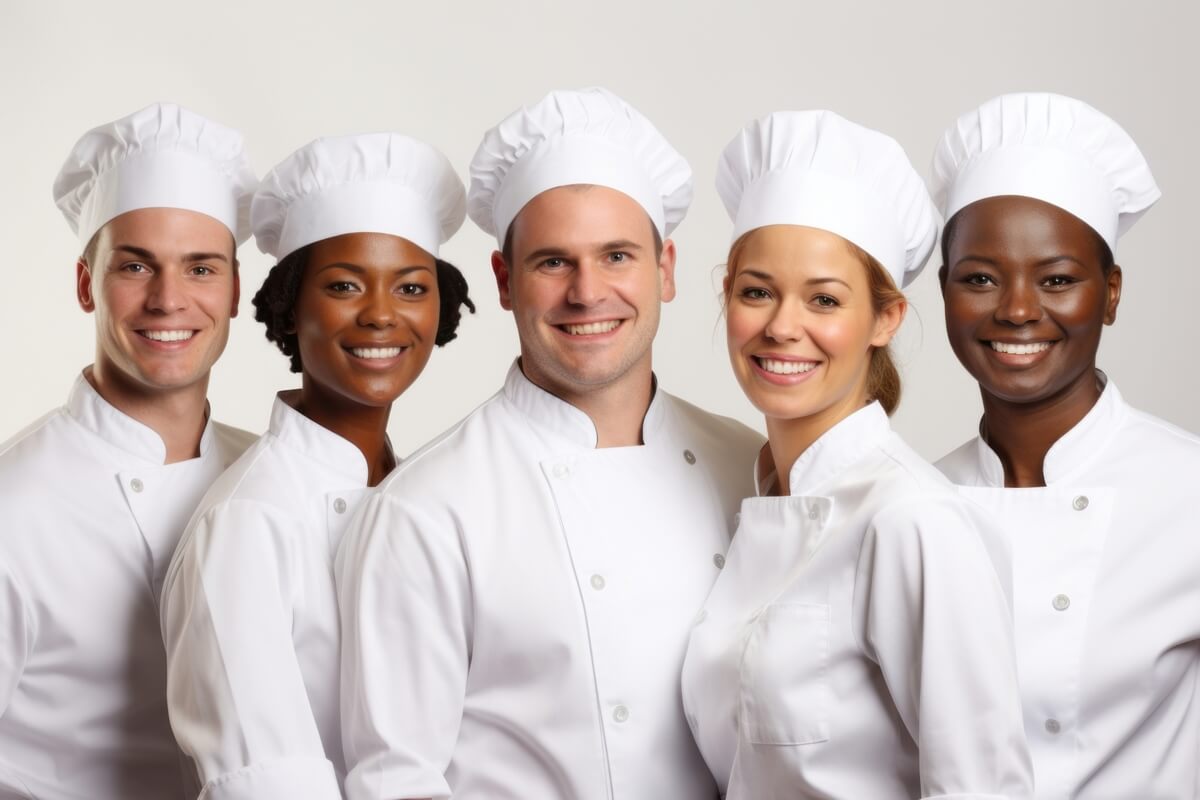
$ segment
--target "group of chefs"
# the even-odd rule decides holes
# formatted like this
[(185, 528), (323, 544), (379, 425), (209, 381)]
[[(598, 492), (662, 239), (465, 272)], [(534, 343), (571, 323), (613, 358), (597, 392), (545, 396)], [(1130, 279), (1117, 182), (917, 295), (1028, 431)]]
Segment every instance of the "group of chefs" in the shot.
[[(676, 229), (694, 196), (690, 166), (645, 116), (608, 90), (554, 91), (487, 130), (469, 167), (469, 189), (438, 149), (397, 132), (317, 138), (257, 179), (237, 131), (172, 104), (156, 104), (84, 134), (54, 181), (54, 199), (78, 240), (77, 303), (95, 318), (95, 361), (80, 372), (66, 402), (0, 446), (0, 800), (423, 800), (963, 799), (1195, 800), (1200, 797), (1200, 528), (1190, 502), (1200, 467), (1200, 438), (1129, 406), (1096, 362), (1102, 330), (1116, 320), (1122, 285), (1117, 240), (1160, 196), (1145, 157), (1119, 124), (1080, 100), (1047, 93), (1004, 94), (959, 117), (935, 145), (932, 193), (896, 140), (825, 110), (779, 111), (748, 123), (720, 154), (716, 188), (732, 222), (721, 304), (734, 376), (764, 420), (767, 437), (670, 395), (651, 368), (661, 305), (675, 297)], [(490, 262), (500, 303), (514, 319), (521, 349), (496, 394), (414, 454), (399, 459), (386, 437), (391, 408), (489, 290), (438, 255), (468, 216), (498, 243)], [(978, 383), (984, 409), (977, 436), (932, 466), (890, 429), (902, 382), (888, 348), (908, 310), (903, 289), (920, 274), (939, 244), (946, 328), (957, 359)], [(276, 395), (268, 430), (257, 438), (212, 419), (206, 390), (243, 290), (302, 385)], [(261, 288), (240, 285), (237, 252), (250, 238), (275, 261)]]

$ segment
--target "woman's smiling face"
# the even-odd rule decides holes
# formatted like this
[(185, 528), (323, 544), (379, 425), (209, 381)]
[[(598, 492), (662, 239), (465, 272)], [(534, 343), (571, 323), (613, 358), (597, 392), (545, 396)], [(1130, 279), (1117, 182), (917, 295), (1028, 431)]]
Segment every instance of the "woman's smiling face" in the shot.
[(959, 360), (987, 394), (1008, 403), (1035, 403), (1051, 399), (1094, 377), (1095, 361), (1103, 327), (1114, 322), (1121, 291), (1121, 271), (1115, 265), (1107, 269), (1107, 246), (1089, 226), (1066, 211), (1042, 201), (1026, 197), (1002, 196), (977, 201), (957, 212), (947, 229), (946, 263), (940, 272), (948, 337)]

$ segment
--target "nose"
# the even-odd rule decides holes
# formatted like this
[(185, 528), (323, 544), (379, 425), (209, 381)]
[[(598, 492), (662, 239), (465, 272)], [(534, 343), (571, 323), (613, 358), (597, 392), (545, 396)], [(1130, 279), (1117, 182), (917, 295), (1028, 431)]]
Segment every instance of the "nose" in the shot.
[(806, 335), (804, 324), (804, 311), (792, 303), (786, 301), (777, 305), (766, 325), (764, 331), (765, 337), (778, 342), (791, 342), (803, 340)]
[(396, 325), (397, 316), (395, 307), (396, 299), (388, 287), (380, 286), (369, 286), (364, 293), (363, 302), (357, 320), (360, 326), (383, 329)]
[(167, 314), (184, 310), (188, 303), (186, 289), (183, 276), (170, 269), (160, 269), (154, 275), (149, 284), (146, 300), (146, 306), (149, 310), (164, 314)]
[(589, 262), (582, 262), (572, 271), (569, 281), (567, 296), (568, 303), (580, 306), (594, 306), (604, 300), (607, 294), (607, 286), (599, 267)]
[(1014, 325), (1019, 325), (1039, 320), (1042, 315), (1039, 297), (1035, 287), (1030, 280), (1018, 280), (1009, 283), (1002, 291), (995, 315), (997, 320)]

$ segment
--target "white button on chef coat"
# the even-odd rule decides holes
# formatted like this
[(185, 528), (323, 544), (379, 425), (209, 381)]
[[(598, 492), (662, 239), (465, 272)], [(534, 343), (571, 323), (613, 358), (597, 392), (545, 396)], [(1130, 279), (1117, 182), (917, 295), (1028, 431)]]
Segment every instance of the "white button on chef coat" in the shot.
[[(688, 629), (718, 573), (711, 556), (726, 549), (738, 501), (750, 488), (751, 465), (762, 438), (738, 423), (708, 414), (658, 389), (643, 421), (644, 446), (596, 449), (596, 429), (584, 413), (534, 385), (514, 365), (502, 390), (440, 439), (411, 458), (365, 501), (345, 535), (335, 571), (343, 615), (343, 713), (349, 799), (452, 797), (456, 800), (712, 798), (716, 790), (688, 730), (680, 704), (679, 675)], [(604, 590), (592, 589), (591, 576), (603, 576)], [(695, 465), (679, 455), (686, 448), (696, 456)]]
[(171, 723), (181, 748), (194, 759), (208, 800), (285, 797), (294, 800), (337, 800), (345, 771), (341, 743), (338, 694), (339, 622), (332, 572), (333, 555), (354, 504), (367, 492), (368, 466), (358, 447), (294, 410), (294, 391), (276, 398), (268, 432), (214, 484), (200, 504), (183, 537), (167, 575), (162, 600), (162, 623), (168, 658), (168, 694)]
[(684, 704), (699, 746), (728, 800), (766, 800), (809, 797), (873, 800), (925, 797), (984, 798), (1027, 797), (1031, 790), (1031, 772), (1022, 727), (1008, 600), (984, 532), (976, 529), (964, 502), (944, 479), (895, 435), (882, 408), (874, 402), (834, 426), (799, 458), (790, 473), (791, 496), (749, 498), (742, 504), (741, 519), (725, 564), (691, 636), (683, 673)]
[(1200, 439), (1127, 405), (1110, 381), (1093, 409), (1048, 451), (1043, 468), (1047, 487), (1005, 489), (1002, 464), (989, 446), (977, 437), (937, 464), (971, 498), (984, 506), (1012, 544), (1015, 628), (1026, 723), (1035, 768), (1037, 797), (1092, 800), (1200, 798), (1200, 529), (1194, 508), (1200, 470)]
[(201, 437), (200, 457), (167, 465), (165, 444), (154, 431), (110, 406), (81, 375), (76, 381), (65, 407), (55, 410), (0, 447), (0, 797), (36, 797), (42, 800), (157, 800), (183, 797), (191, 781), (167, 723), (165, 664), (157, 617), (158, 588), (187, 519), (209, 485), (252, 441), (250, 434), (209, 421)]

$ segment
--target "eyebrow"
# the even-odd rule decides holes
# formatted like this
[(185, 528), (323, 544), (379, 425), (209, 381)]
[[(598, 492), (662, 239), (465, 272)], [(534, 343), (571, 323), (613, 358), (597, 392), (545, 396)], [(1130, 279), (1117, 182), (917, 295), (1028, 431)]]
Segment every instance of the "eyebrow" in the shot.
[(1049, 266), (1062, 261), (1070, 261), (1082, 267), (1088, 266), (1075, 257), (1065, 254), (1060, 254), (1039, 260), (1034, 267), (1042, 267)]
[[(591, 249), (595, 252), (610, 252), (620, 250), (624, 250), (640, 252), (646, 250), (643, 246), (631, 240), (623, 239), (607, 241)], [(569, 252), (563, 248), (553, 247), (546, 247), (533, 251), (524, 258), (523, 263), (527, 264), (531, 262), (545, 258), (569, 258)]]
[[(838, 283), (844, 285), (847, 289), (851, 289), (850, 285), (844, 280), (834, 277), (820, 277), (809, 279), (805, 281), (805, 285), (818, 285), (830, 283)], [(775, 278), (771, 274), (757, 270), (749, 269), (743, 269), (737, 274), (742, 275), (748, 275), (764, 281), (772, 282)]]
[[(367, 274), (368, 270), (360, 265), (347, 262), (335, 262), (330, 264), (325, 265), (318, 269), (316, 275), (331, 269), (342, 269), (362, 275)], [(422, 271), (433, 272), (430, 268), (424, 265), (410, 265), (397, 268), (393, 271), (398, 275), (405, 275), (417, 271)]]
[[(146, 261), (156, 262), (157, 258), (154, 253), (146, 249), (130, 245), (120, 244), (115, 246), (112, 250), (127, 253)], [(186, 262), (209, 261), (218, 260), (229, 264), (229, 258), (222, 253), (212, 252), (194, 252), (183, 255), (182, 260)]]

